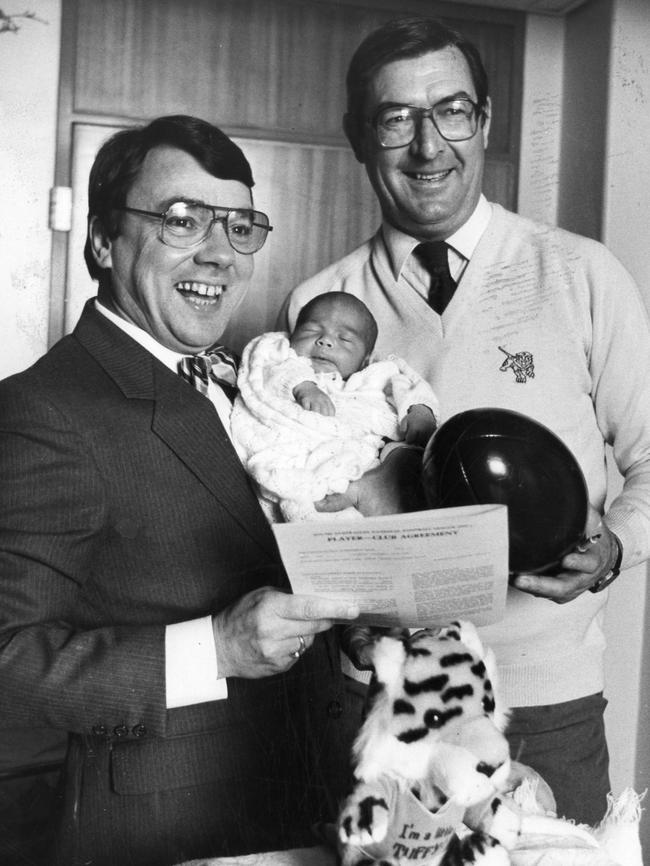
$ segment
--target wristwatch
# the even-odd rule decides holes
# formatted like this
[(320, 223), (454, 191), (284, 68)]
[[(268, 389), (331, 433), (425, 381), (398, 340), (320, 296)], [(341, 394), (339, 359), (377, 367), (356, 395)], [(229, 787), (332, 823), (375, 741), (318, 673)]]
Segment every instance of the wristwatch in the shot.
[(590, 592), (595, 593), (600, 592), (610, 585), (618, 576), (620, 573), (623, 553), (623, 549), (620, 541), (616, 535), (612, 533), (617, 546), (617, 555), (615, 561), (611, 570), (596, 581), (589, 589)]

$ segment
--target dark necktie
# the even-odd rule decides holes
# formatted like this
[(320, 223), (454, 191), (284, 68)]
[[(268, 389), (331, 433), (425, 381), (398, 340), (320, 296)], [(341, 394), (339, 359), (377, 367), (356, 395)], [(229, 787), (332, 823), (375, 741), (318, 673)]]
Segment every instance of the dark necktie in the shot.
[(202, 394), (208, 397), (208, 388), (210, 379), (219, 385), (232, 402), (236, 392), (237, 371), (238, 363), (236, 356), (224, 346), (216, 346), (196, 355), (185, 356), (178, 361), (178, 374), (187, 381)]
[(456, 285), (449, 271), (448, 256), (448, 245), (442, 241), (421, 242), (413, 251), (416, 257), (429, 273), (431, 278), (428, 296), (429, 305), (441, 316), (455, 291)]

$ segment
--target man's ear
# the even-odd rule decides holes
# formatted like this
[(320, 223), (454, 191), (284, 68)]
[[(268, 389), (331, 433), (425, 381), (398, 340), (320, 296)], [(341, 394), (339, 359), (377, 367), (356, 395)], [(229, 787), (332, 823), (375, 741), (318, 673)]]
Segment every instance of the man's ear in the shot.
[(482, 132), (484, 149), (487, 149), (491, 122), (491, 101), (489, 97), (487, 97), (486, 103), (483, 116), (481, 134)]
[(104, 226), (100, 218), (96, 216), (90, 216), (88, 224), (88, 240), (92, 254), (98, 266), (103, 269), (110, 269), (112, 266), (112, 243)]
[(343, 117), (343, 129), (358, 162), (365, 163), (363, 148), (363, 136), (358, 123), (350, 114), (346, 113)]

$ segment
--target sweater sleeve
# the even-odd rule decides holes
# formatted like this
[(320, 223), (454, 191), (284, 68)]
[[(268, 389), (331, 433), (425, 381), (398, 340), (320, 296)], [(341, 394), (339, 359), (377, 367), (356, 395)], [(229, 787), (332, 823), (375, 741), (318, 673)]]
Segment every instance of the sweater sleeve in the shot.
[(638, 289), (628, 272), (604, 247), (599, 246), (592, 262), (590, 277), (593, 332), (590, 357), (590, 367), (593, 385), (592, 395), (598, 424), (605, 440), (612, 447), (614, 460), (623, 478), (623, 489), (611, 502), (604, 518), (607, 525), (619, 538), (624, 549), (623, 566), (627, 568), (650, 557), (650, 332), (647, 313)]

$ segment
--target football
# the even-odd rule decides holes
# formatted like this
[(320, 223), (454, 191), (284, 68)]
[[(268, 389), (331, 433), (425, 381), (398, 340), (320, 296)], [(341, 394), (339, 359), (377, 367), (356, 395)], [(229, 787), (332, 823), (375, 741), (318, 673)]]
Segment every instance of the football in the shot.
[(511, 573), (553, 573), (562, 558), (584, 538), (588, 509), (588, 494), (583, 473), (571, 451), (552, 431), (529, 417), (513, 411), (494, 408), (477, 408), (457, 414), (441, 425), (427, 445), (423, 458), (422, 481), (426, 503), (432, 508), (498, 503), (508, 508), (509, 568)]

